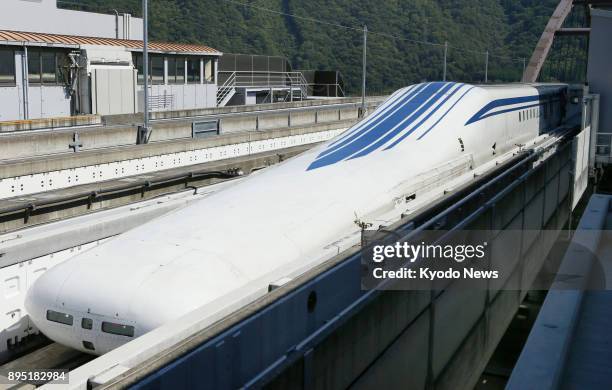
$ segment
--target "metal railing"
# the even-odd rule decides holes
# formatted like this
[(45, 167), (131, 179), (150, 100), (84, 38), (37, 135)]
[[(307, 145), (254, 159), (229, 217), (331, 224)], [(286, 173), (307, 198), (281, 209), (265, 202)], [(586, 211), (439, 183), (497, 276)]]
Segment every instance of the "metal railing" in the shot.
[(308, 96), (315, 96), (322, 97), (320, 96), (329, 97), (344, 97), (345, 95), (344, 89), (342, 87), (339, 83), (327, 84), (323, 84), (318, 83), (314, 84), (308, 84)]
[[(218, 88), (217, 93), (217, 105), (220, 105), (227, 96), (235, 89), (236, 77), (236, 73), (232, 72), (227, 78), (223, 84)], [(220, 75), (223, 72), (219, 72)]]
[(597, 139), (595, 151), (596, 157), (607, 159), (607, 161), (612, 161), (612, 133), (601, 133), (601, 132), (597, 134)]
[(289, 89), (292, 94), (295, 88), (299, 91), (300, 99), (305, 99), (308, 95), (309, 89), (309, 85), (302, 72), (267, 72), (245, 71), (237, 71), (233, 72), (221, 71), (219, 74), (219, 80), (224, 80), (223, 84), (218, 88), (217, 99), (219, 105), (236, 87), (251, 87), (278, 88)]
[(162, 95), (152, 95), (148, 97), (149, 108), (152, 110), (162, 110), (169, 109), (173, 108), (174, 104), (174, 94), (164, 94)]

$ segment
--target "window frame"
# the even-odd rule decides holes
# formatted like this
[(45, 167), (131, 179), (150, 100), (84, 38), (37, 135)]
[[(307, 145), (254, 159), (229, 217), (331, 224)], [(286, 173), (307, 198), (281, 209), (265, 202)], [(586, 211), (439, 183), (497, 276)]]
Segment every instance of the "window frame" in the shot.
[[(201, 66), (202, 66), (201, 62), (201, 57), (187, 57), (187, 62), (186, 66), (187, 74), (186, 83), (189, 84), (202, 84), (201, 75)], [(198, 71), (194, 73), (193, 76), (195, 76), (193, 80), (191, 80), (192, 74), (190, 72), (191, 69), (190, 64), (192, 64), (195, 63), (196, 65), (195, 69)]]
[[(186, 84), (187, 80), (187, 75), (186, 77), (187, 69), (187, 58), (185, 57), (176, 57), (175, 61), (176, 59), (175, 65), (176, 63), (175, 76), (176, 81), (175, 83), (180, 85), (182, 84)], [(178, 72), (180, 63), (182, 63), (182, 81), (179, 81), (178, 78), (179, 73)]]
[[(58, 64), (57, 53), (53, 51), (40, 51), (40, 61), (41, 67), (40, 65), (41, 84), (46, 85), (58, 85)], [(47, 74), (45, 71), (45, 57), (48, 57), (52, 58), (53, 70), (52, 75), (53, 73), (53, 81), (45, 80), (45, 74)]]
[[(165, 74), (165, 57), (161, 55), (149, 55), (149, 71), (150, 81), (151, 85), (163, 85), (166, 83)], [(160, 75), (154, 73), (154, 70), (161, 70), (161, 80), (159, 77)], [(159, 65), (161, 59), (161, 67), (155, 68), (154, 65)]]
[[(185, 66), (186, 59), (185, 57), (175, 56), (167, 56), (166, 59), (168, 66), (168, 84), (174, 84), (178, 85), (185, 84), (186, 76), (185, 78), (186, 64)], [(182, 75), (178, 70), (182, 69)], [(170, 65), (173, 64), (173, 66)]]
[[(28, 50), (27, 58), (28, 64), (28, 83), (31, 84), (38, 84), (36, 85), (42, 84), (41, 61), (41, 50)], [(35, 68), (38, 71), (35, 73), (32, 72), (33, 67), (30, 61), (35, 62), (36, 65)], [(38, 81), (34, 79), (33, 76), (37, 76)]]
[(93, 329), (93, 319), (85, 317), (83, 317), (81, 321), (81, 327), (82, 329), (91, 330)]
[[(73, 316), (69, 314), (49, 309), (46, 311), (46, 315), (45, 317), (48, 321), (60, 324), (69, 326), (73, 326), (74, 322), (74, 316)], [(65, 318), (67, 320), (62, 321), (61, 318)], [(49, 318), (51, 313), (51, 316), (54, 318)]]
[[(62, 81), (63, 76), (60, 71), (60, 56), (65, 54), (65, 52), (57, 50), (41, 48), (38, 48), (34, 50), (28, 50), (28, 84), (33, 84), (37, 86), (58, 86), (63, 84)], [(43, 59), (45, 55), (53, 55), (54, 81), (46, 80), (43, 77), (45, 73), (43, 71)], [(35, 63), (37, 72), (33, 74), (31, 61)], [(33, 76), (37, 76), (34, 79)]]
[(133, 65), (137, 72), (137, 85), (144, 85), (144, 57), (142, 53), (137, 52), (133, 52)]
[[(204, 57), (203, 60), (203, 64), (204, 78), (203, 83), (206, 84), (214, 84), (215, 82), (215, 58), (213, 57)], [(208, 78), (207, 71), (207, 64), (210, 64), (210, 79)]]
[[(134, 337), (135, 331), (134, 326), (111, 322), (103, 321), (101, 325), (101, 331), (104, 333), (120, 336), (129, 337)], [(112, 329), (107, 328), (111, 327)]]
[(0, 53), (2, 53), (6, 52), (9, 58), (12, 58), (12, 82), (10, 81), (3, 81), (0, 77), (0, 86), (16, 86), (16, 63), (15, 58), (16, 52), (14, 49), (8, 48), (0, 48)]

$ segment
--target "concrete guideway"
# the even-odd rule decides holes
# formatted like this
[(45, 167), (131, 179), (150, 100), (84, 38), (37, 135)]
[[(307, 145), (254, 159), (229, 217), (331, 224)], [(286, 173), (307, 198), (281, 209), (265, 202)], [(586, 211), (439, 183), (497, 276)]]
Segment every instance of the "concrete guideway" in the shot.
[[(242, 106), (229, 110), (211, 109), (173, 113), (176, 117), (164, 116), (151, 121), (153, 130), (150, 142), (155, 142), (194, 138), (193, 128), (199, 124), (212, 122), (221, 134), (250, 131), (254, 132), (287, 128), (301, 128), (334, 122), (357, 121), (360, 104), (352, 101), (356, 99), (334, 99), (330, 101), (297, 102), (292, 104), (279, 103), (253, 106)], [(60, 129), (51, 129), (0, 133), (0, 161), (64, 153), (69, 154), (77, 152), (136, 144), (138, 125), (142, 120), (140, 115), (105, 117), (105, 125), (71, 127)], [(372, 111), (380, 102), (381, 98), (373, 98), (368, 101), (368, 109)], [(194, 114), (183, 116), (179, 114)]]
[(10, 198), (92, 183), (203, 163), (227, 159), (326, 141), (345, 131), (354, 121), (346, 121), (340, 123), (326, 124), (302, 128), (294, 128), (256, 132), (245, 132), (193, 140), (180, 140), (161, 142), (137, 146), (128, 146), (86, 151), (75, 154), (44, 157), (7, 161), (0, 168), (0, 199)]
[[(186, 388), (193, 387), (227, 388), (246, 387), (294, 388), (345, 387), (369, 388), (375, 383), (384, 387), (405, 386), (423, 389), (428, 384), (437, 388), (468, 388), (473, 385), (518, 306), (542, 260), (541, 254), (553, 244), (555, 236), (525, 238), (522, 257), (517, 254), (516, 273), (483, 291), (448, 291), (452, 285), (433, 295), (427, 291), (386, 293), (379, 291), (362, 291), (359, 282), (361, 271), (359, 250), (355, 247), (311, 269), (211, 325), (206, 306), (161, 327), (71, 372), (71, 388), (83, 388), (85, 382), (111, 389), (132, 386), (139, 389), (154, 388), (162, 383), (179, 383)], [(572, 144), (560, 139), (520, 155), (506, 165), (500, 165), (493, 172), (475, 178), (475, 183), (450, 192), (439, 202), (386, 228), (402, 236), (415, 229), (441, 225), (444, 230), (458, 224), (465, 227), (492, 224), (491, 231), (512, 229), (524, 220), (533, 229), (557, 229), (566, 222), (571, 208), (570, 168), (572, 164)], [(251, 354), (261, 357), (247, 366), (235, 364)], [(305, 324), (299, 327), (283, 327), (287, 322)], [(509, 244), (501, 233), (498, 237), (506, 248)], [(193, 365), (198, 367), (198, 375), (193, 375)]]
[[(426, 294), (414, 294), (414, 300), (400, 294), (389, 303), (389, 296), (383, 293), (387, 302), (383, 303), (381, 296), (355, 300), (363, 293), (354, 278), (359, 276), (359, 252), (353, 248), (291, 280), (281, 287), (244, 306), (210, 327), (211, 319), (205, 317), (206, 308), (190, 314), (181, 320), (155, 330), (71, 372), (71, 388), (84, 388), (86, 382), (93, 386), (104, 383), (104, 388), (119, 388), (133, 383), (144, 388), (157, 382), (159, 375), (148, 376), (162, 366), (171, 367), (162, 374), (181, 376), (190, 359), (202, 357), (203, 368), (211, 355), (228, 357), (216, 362), (229, 369), (199, 375), (191, 385), (236, 387), (249, 383), (255, 385), (269, 383), (275, 375), (287, 369), (285, 378), (290, 379), (293, 368), (306, 364), (304, 374), (312, 381), (326, 377), (338, 387), (369, 365), (368, 358), (377, 361), (359, 382), (363, 384), (377, 377), (374, 371), (381, 360), (393, 361), (402, 366), (408, 364), (414, 367), (406, 383), (418, 384), (425, 377), (423, 369), (431, 364), (435, 377), (431, 378), (441, 385), (471, 380), (462, 362), (484, 363), (513, 312), (512, 307), (520, 301), (518, 294), (501, 291), (496, 287), (482, 316), (483, 305), (464, 305), (475, 297), (470, 294), (443, 294), (428, 306)], [(442, 201), (413, 216), (403, 233), (441, 213), (439, 221), (457, 222), (467, 217), (475, 219), (474, 209), (481, 213), (480, 222), (489, 221), (500, 227), (513, 226), (526, 210), (535, 216), (533, 220), (548, 227), (561, 225), (566, 219), (571, 201), (569, 177), (572, 149), (561, 137), (545, 139), (533, 148), (533, 155), (525, 149), (507, 164), (498, 165), (494, 172), (476, 176), (474, 186), (457, 188), (446, 194)], [(258, 343), (264, 343), (271, 354), (256, 364), (234, 371), (236, 359), (234, 352), (248, 357), (249, 351), (261, 350)], [(536, 248), (530, 248), (529, 266), (505, 283), (515, 283), (517, 278), (528, 278), (540, 257), (541, 246), (551, 245), (550, 240), (530, 240)], [(395, 345), (394, 341), (411, 345), (420, 352), (408, 356), (393, 355), (405, 349)], [(305, 327), (283, 328), (277, 319), (292, 315), (299, 317), (286, 319), (294, 323), (304, 323)], [(376, 316), (383, 307), (394, 308), (396, 303), (403, 315)], [(340, 367), (334, 365), (348, 354), (360, 357)], [(445, 318), (455, 318), (452, 334), (445, 333)], [(460, 321), (449, 307), (464, 308)], [(268, 329), (271, 333), (252, 338), (255, 330)], [(430, 323), (427, 318), (432, 309), (440, 320)], [(338, 375), (318, 374), (326, 366)], [(285, 388), (299, 383), (285, 382), (283, 378), (278, 384)], [(472, 190), (469, 206), (461, 199)], [(370, 327), (372, 316), (377, 317), (377, 327)], [(496, 179), (485, 191), (481, 184)], [(361, 338), (350, 337), (358, 328)], [(428, 329), (435, 334), (432, 347)], [(518, 208), (521, 199), (530, 203)], [(451, 207), (453, 214), (440, 212)], [(462, 342), (467, 333), (471, 341)], [(490, 219), (490, 211), (498, 217)], [(481, 318), (496, 320), (488, 323)], [(367, 308), (370, 302), (376, 308)]]
[(306, 145), (271, 151), (240, 157), (209, 162), (122, 178), (59, 189), (22, 197), (0, 200), (0, 234), (25, 227), (73, 217), (161, 196), (171, 193), (180, 192), (188, 188), (196, 188), (209, 185), (236, 175), (239, 171), (244, 174), (281, 162), (310, 148), (316, 144)]
[(225, 181), (195, 190), (189, 189), (118, 207), (23, 229), (17, 232), (0, 235), (0, 278), (5, 281), (6, 293), (2, 303), (7, 315), (0, 318), (3, 331), (0, 337), (0, 362), (9, 360), (15, 355), (40, 344), (40, 340), (37, 329), (30, 322), (23, 305), (27, 290), (37, 277), (53, 266), (105, 241), (110, 238), (196, 200), (202, 199), (227, 185), (231, 185), (233, 181)]

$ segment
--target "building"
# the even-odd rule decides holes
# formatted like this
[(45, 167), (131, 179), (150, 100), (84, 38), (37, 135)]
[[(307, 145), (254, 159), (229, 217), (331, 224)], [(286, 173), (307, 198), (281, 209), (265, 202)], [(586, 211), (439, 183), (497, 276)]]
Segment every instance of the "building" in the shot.
[[(144, 111), (142, 19), (116, 12), (110, 15), (62, 9), (57, 7), (58, 0), (2, 0), (3, 6), (0, 16), (0, 121), (10, 121), (92, 114), (97, 115), (133, 114)], [(344, 96), (341, 79), (337, 71), (323, 80), (320, 71), (308, 72), (293, 71), (287, 59), (282, 57), (236, 54), (227, 54), (221, 57), (222, 53), (205, 45), (149, 42), (150, 59), (149, 64), (150, 85), (149, 102), (150, 111), (180, 111), (230, 105), (256, 104)]]
[[(142, 29), (142, 20), (128, 16), (104, 15), (57, 9), (55, 0), (2, 0), (8, 3), (8, 12), (0, 17), (0, 25), (13, 27), (20, 30), (0, 30), (0, 121), (57, 117), (85, 114), (109, 115), (142, 112), (144, 105), (142, 40), (128, 39), (123, 37), (143, 36), (135, 29)], [(152, 42), (149, 44), (150, 106), (153, 111), (194, 109), (217, 106), (217, 65), (221, 52), (202, 45)], [(31, 20), (32, 16), (47, 20), (39, 25)], [(24, 33), (25, 27), (32, 30)]]
[(591, 31), (589, 39), (589, 53), (587, 79), (589, 84), (589, 88), (592, 93), (599, 94), (599, 111), (598, 118), (592, 119), (597, 122), (599, 130), (597, 135), (596, 142), (592, 142), (593, 153), (596, 164), (607, 165), (612, 164), (612, 74), (610, 60), (610, 37), (612, 33), (612, 10), (598, 9), (591, 9)]
[(129, 14), (120, 14), (110, 15), (62, 9), (57, 7), (57, 0), (2, 0), (2, 11), (0, 15), (0, 28), (13, 31), (27, 31), (31, 32), (86, 36), (105, 38), (128, 39), (143, 40), (143, 23), (141, 18), (134, 18)]

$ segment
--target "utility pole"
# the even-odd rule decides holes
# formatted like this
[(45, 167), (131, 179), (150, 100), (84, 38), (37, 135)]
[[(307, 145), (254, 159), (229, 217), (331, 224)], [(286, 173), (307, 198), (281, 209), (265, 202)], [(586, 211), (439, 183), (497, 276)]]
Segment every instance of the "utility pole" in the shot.
[(488, 83), (488, 74), (489, 56), (489, 51), (487, 50), (485, 54), (485, 71), (484, 80), (485, 84)]
[(149, 69), (148, 65), (149, 61), (148, 56), (148, 0), (142, 0), (143, 24), (143, 65), (144, 87), (144, 108), (143, 112), (144, 120), (143, 126), (139, 128), (137, 143), (144, 144), (148, 143), (150, 137), (149, 116)]
[(448, 47), (448, 43), (449, 42), (445, 41), (444, 48), (444, 54), (443, 73), (443, 81), (446, 81), (447, 75), (447, 63)]
[(523, 64), (523, 76), (525, 75), (526, 67), (526, 59), (524, 56), (522, 60)]
[(364, 25), (363, 32), (363, 52), (362, 67), (363, 65), (362, 72), (362, 103), (360, 116), (363, 117), (365, 116), (366, 106), (365, 100), (366, 96), (366, 82), (367, 48), (367, 34), (368, 32), (367, 25)]

